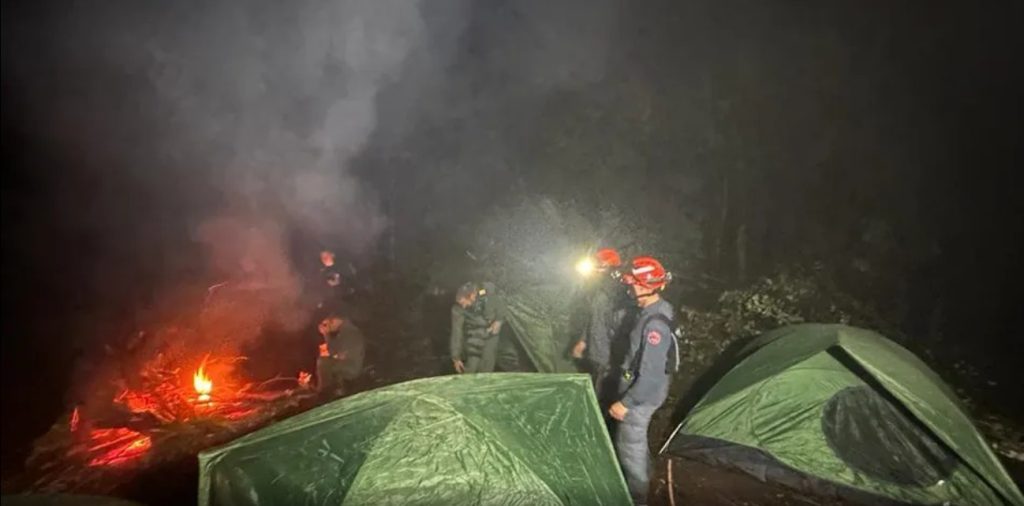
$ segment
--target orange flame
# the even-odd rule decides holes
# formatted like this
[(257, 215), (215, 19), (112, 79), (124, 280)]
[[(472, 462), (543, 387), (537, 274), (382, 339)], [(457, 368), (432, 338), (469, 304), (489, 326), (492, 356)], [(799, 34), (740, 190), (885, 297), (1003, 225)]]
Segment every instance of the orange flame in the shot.
[(209, 402), (211, 398), (210, 395), (212, 391), (213, 383), (211, 379), (205, 374), (205, 359), (196, 372), (193, 377), (193, 386), (198, 395), (198, 402)]

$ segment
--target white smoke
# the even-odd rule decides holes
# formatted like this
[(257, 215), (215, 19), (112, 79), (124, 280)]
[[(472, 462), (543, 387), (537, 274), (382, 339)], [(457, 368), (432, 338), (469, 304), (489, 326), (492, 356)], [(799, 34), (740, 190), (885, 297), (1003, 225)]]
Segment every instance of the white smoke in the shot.
[[(53, 149), (79, 154), (102, 172), (93, 172), (101, 192), (90, 199), (97, 207), (83, 210), (83, 226), (103, 230), (111, 216), (121, 216), (155, 238), (172, 237), (173, 226), (154, 221), (158, 213), (125, 216), (126, 202), (139, 196), (118, 194), (114, 182), (129, 181), (160, 196), (158, 207), (171, 222), (190, 224), (191, 238), (205, 251), (212, 283), (229, 278), (258, 278), (281, 290), (281, 306), (296, 307), (301, 285), (294, 261), (315, 265), (316, 258), (292, 259), (289, 241), (294, 232), (355, 255), (368, 254), (388, 222), (372, 189), (352, 174), (352, 165), (378, 127), (381, 90), (401, 79), (413, 81), (428, 73), (436, 82), (444, 72), (432, 63), (448, 60), (431, 43), (419, 1), (338, 0), (137, 2), (116, 0), (102, 3), (76, 3), (47, 19), (45, 25), (5, 38), (5, 77), (17, 82), (20, 92), (35, 97), (34, 128), (53, 141)], [(460, 31), (465, 12), (461, 3), (445, 6), (445, 24)], [(189, 245), (176, 236), (162, 256), (180, 258)], [(416, 104), (414, 98), (400, 100), (404, 107)], [(168, 216), (167, 208), (184, 214)]]
[(170, 38), (153, 40), (146, 48), (154, 57), (148, 69), (161, 101), (175, 120), (175, 136), (212, 153), (225, 152), (222, 166), (211, 169), (221, 173), (224, 189), (252, 209), (283, 210), (289, 225), (298, 226), (328, 242), (337, 242), (357, 253), (370, 247), (387, 222), (378, 210), (374, 195), (349, 173), (349, 163), (359, 154), (377, 125), (377, 99), (379, 90), (397, 77), (413, 48), (426, 44), (418, 2), (330, 1), (287, 2), (249, 2), (217, 6), (199, 5), (176, 26), (166, 28)]
[[(604, 75), (618, 7), (612, 2), (517, 2), (486, 4), (462, 0), (434, 3), (383, 0), (209, 1), (144, 2), (115, 0), (101, 3), (75, 3), (39, 29), (18, 31), (5, 46), (5, 73), (23, 92), (42, 96), (50, 109), (35, 112), (55, 146), (77, 148), (106, 170), (103, 179), (133, 179), (182, 204), (164, 206), (190, 213), (183, 220), (197, 225), (209, 219), (228, 219), (255, 224), (274, 221), (281, 230), (299, 229), (308, 237), (358, 253), (370, 251), (388, 222), (373, 191), (352, 173), (352, 165), (375, 135), (389, 140), (381, 145), (398, 147), (421, 119), (441, 127), (455, 123), (464, 134), (449, 150), (454, 165), (468, 167), (507, 166), (517, 146), (495, 136), (493, 125), (525, 97), (535, 97), (551, 90), (599, 81)], [(35, 59), (33, 44), (44, 44), (47, 52)], [(533, 128), (525, 114), (520, 129)], [(95, 211), (95, 221), (112, 213)]]

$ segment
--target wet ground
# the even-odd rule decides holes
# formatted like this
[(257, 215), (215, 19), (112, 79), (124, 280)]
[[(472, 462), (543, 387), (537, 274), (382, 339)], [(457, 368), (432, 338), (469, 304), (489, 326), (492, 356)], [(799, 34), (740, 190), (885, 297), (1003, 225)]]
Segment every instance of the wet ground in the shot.
[(805, 495), (785, 488), (764, 483), (748, 475), (739, 472), (713, 467), (700, 463), (673, 458), (672, 467), (674, 498), (669, 497), (667, 482), (667, 460), (658, 461), (650, 505), (671, 505), (673, 498), (676, 505), (754, 506), (762, 505), (771, 506), (823, 505), (834, 506), (852, 504), (835, 499)]

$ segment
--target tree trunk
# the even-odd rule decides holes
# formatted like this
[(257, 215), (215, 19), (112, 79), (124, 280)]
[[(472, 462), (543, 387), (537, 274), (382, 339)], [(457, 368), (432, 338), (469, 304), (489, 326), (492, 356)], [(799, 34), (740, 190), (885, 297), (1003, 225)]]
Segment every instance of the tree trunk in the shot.
[(714, 261), (714, 268), (717, 274), (721, 275), (723, 263), (722, 258), (724, 243), (727, 233), (727, 228), (729, 213), (729, 184), (728, 176), (724, 175), (722, 182), (722, 192), (720, 204), (720, 213), (717, 233), (715, 236), (715, 243), (713, 255)]
[(747, 228), (745, 224), (740, 224), (737, 229), (736, 234), (736, 279), (738, 283), (742, 284), (746, 282), (747, 278), (747, 251), (748, 247)]
[(396, 250), (396, 231), (398, 218), (396, 214), (397, 198), (397, 180), (399, 169), (393, 159), (390, 168), (391, 175), (389, 183), (389, 213), (390, 217), (389, 236), (389, 253), (390, 269), (393, 275), (396, 271), (397, 267)]

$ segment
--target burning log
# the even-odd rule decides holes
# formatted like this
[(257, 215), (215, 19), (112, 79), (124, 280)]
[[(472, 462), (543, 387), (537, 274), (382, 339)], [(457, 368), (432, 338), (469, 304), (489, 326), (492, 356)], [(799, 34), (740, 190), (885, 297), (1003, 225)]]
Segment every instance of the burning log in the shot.
[(36, 443), (26, 466), (29, 470), (25, 489), (36, 492), (110, 493), (133, 475), (172, 462), (191, 457), (209, 446), (225, 442), (273, 421), (311, 406), (313, 393), (308, 387), (309, 374), (298, 378), (275, 378), (259, 384), (233, 382), (230, 376), (231, 367), (214, 370), (213, 366), (236, 363), (238, 358), (214, 359), (207, 356), (191, 374), (189, 383), (179, 369), (162, 368), (158, 360), (139, 371), (140, 383), (136, 388), (122, 387), (105, 408), (84, 410), (78, 405)]
[(150, 437), (135, 431), (123, 428), (115, 429), (97, 429), (92, 432), (92, 439), (98, 443), (87, 450), (93, 454), (99, 454), (89, 459), (88, 466), (113, 466), (122, 465), (142, 457), (151, 449), (152, 445)]
[(219, 444), (314, 405), (314, 392), (308, 388), (309, 378), (278, 378), (262, 383), (251, 383), (240, 377), (238, 363), (246, 358), (237, 356), (243, 344), (256, 339), (278, 312), (293, 312), (279, 307), (282, 297), (272, 290), (255, 290), (229, 283), (206, 290), (199, 315), (185, 312), (159, 328), (136, 333), (85, 359), (76, 382), (76, 404), (35, 442), (23, 476), (16, 480), (9, 490), (53, 493), (64, 492), (107, 494), (131, 480), (134, 475), (191, 459), (201, 450)]

